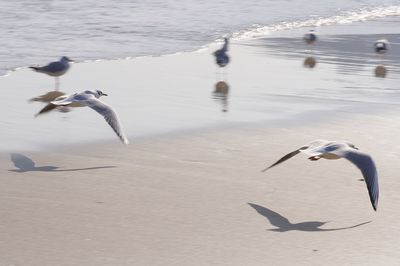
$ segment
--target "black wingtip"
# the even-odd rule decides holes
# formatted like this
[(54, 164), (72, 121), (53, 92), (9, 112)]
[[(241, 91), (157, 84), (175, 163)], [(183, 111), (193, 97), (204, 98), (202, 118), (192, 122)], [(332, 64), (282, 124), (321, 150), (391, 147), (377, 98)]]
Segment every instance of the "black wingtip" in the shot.
[(262, 170), (261, 171), (261, 172), (265, 172), (273, 166), (270, 166), (266, 168)]

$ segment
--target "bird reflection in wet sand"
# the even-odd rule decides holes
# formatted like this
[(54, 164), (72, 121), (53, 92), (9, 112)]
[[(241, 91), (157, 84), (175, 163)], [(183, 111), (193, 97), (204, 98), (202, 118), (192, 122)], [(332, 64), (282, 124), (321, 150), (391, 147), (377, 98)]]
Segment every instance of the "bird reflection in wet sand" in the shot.
[(376, 77), (380, 77), (382, 78), (386, 77), (387, 73), (387, 71), (386, 67), (382, 65), (378, 65), (378, 67), (377, 65), (374, 71)]
[(55, 91), (50, 91), (44, 94), (30, 99), (29, 102), (39, 102), (48, 103), (45, 107), (40, 110), (35, 116), (36, 117), (40, 114), (50, 111), (54, 109), (61, 112), (65, 113), (71, 111), (71, 108), (63, 106), (61, 106), (57, 107), (49, 102), (53, 101), (58, 98), (66, 95), (66, 93), (57, 90)]
[(57, 91), (52, 91), (42, 95), (34, 98), (29, 101), (34, 101), (47, 102), (48, 104), (38, 112), (35, 116), (36, 117), (43, 114), (53, 110), (57, 110), (64, 113), (69, 112), (70, 112), (72, 107), (84, 107), (85, 105), (76, 102), (69, 104), (66, 106), (53, 104), (52, 102), (66, 99), (69, 95), (65, 93)]
[(255, 209), (258, 213), (268, 219), (271, 224), (277, 228), (267, 230), (272, 231), (278, 232), (297, 231), (317, 232), (326, 231), (334, 231), (350, 229), (364, 225), (370, 223), (371, 221), (364, 222), (353, 226), (336, 228), (327, 229), (319, 228), (329, 222), (312, 221), (297, 223), (292, 223), (285, 217), (284, 217), (278, 213), (271, 210), (265, 207), (252, 203), (248, 203), (251, 207)]
[(316, 59), (312, 56), (308, 56), (310, 57), (306, 57), (303, 63), (303, 66), (307, 68), (313, 68), (315, 67), (317, 62), (316, 63)]
[(63, 169), (58, 169), (61, 167), (51, 166), (35, 166), (35, 162), (33, 161), (28, 157), (24, 155), (16, 153), (10, 153), (11, 161), (12, 161), (14, 165), (17, 169), (13, 169), (8, 171), (23, 173), (24, 172), (36, 171), (53, 172), (81, 171), (86, 170), (104, 169), (107, 168), (115, 168), (115, 166), (105, 166), (91, 167), (85, 168)]
[(215, 84), (215, 89), (213, 92), (213, 99), (214, 99), (220, 102), (222, 106), (222, 112), (227, 112), (228, 110), (228, 102), (229, 86), (226, 82), (222, 81), (220, 81)]

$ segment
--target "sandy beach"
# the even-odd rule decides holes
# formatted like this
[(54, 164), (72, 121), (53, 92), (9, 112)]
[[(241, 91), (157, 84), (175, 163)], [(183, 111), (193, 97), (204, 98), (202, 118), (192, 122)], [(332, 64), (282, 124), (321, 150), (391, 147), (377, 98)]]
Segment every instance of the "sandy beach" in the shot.
[[(27, 152), (14, 155), (14, 162), (6, 155), (2, 155), (1, 218), (1, 265), (172, 265), (322, 265), (376, 265), (383, 261), (385, 265), (396, 265), (400, 258), (396, 251), (399, 237), (397, 222), (400, 218), (397, 173), (400, 169), (397, 163), (399, 152), (393, 149), (400, 130), (395, 114), (385, 117), (369, 115), (304, 127), (273, 129), (248, 128), (225, 131), (208, 130), (190, 134), (154, 138), (132, 143), (129, 147), (117, 146), (112, 143), (44, 153)], [(358, 169), (345, 160), (309, 162), (301, 155), (263, 174), (260, 170), (288, 151), (316, 138), (354, 139), (360, 149), (373, 155), (379, 170), (381, 196), (378, 212), (374, 212), (370, 204), (364, 182), (359, 181), (361, 175)], [(36, 164), (29, 169), (29, 159)]]
[[(373, 73), (377, 60), (356, 61), (352, 66), (330, 53), (319, 50), (315, 54), (319, 64), (313, 69), (305, 69), (302, 63), (307, 54), (295, 56), (275, 46), (283, 40), (276, 38), (267, 42), (263, 39), (252, 42), (233, 42), (230, 52), (234, 57), (224, 76), (224, 80), (229, 86), (229, 93), (225, 103), (212, 97), (218, 80), (211, 54), (213, 49), (160, 57), (147, 57), (123, 60), (90, 62), (74, 64), (69, 73), (61, 78), (61, 90), (70, 93), (90, 88), (103, 89), (110, 96), (103, 100), (116, 108), (131, 145), (122, 145), (112, 131), (99, 115), (86, 108), (79, 108), (68, 113), (53, 112), (34, 119), (34, 114), (43, 107), (42, 103), (27, 103), (29, 99), (52, 90), (53, 79), (24, 68), (0, 78), (0, 85), (5, 92), (0, 104), (10, 115), (3, 119), (0, 160), (0, 265), (226, 265), (399, 265), (400, 255), (397, 251), (400, 237), (399, 184), (397, 174), (400, 170), (398, 149), (400, 129), (398, 99), (398, 61), (386, 62), (390, 71), (386, 78), (376, 78)], [(381, 195), (377, 213), (372, 209), (360, 171), (347, 160), (311, 162), (300, 155), (264, 173), (260, 171), (289, 152), (312, 140), (348, 140), (373, 157), (378, 169)], [(324, 46), (329, 47), (336, 36), (326, 36)], [(347, 41), (358, 40), (353, 36), (341, 37)], [(354, 59), (365, 58), (368, 50)], [(227, 105), (228, 112), (220, 112)]]

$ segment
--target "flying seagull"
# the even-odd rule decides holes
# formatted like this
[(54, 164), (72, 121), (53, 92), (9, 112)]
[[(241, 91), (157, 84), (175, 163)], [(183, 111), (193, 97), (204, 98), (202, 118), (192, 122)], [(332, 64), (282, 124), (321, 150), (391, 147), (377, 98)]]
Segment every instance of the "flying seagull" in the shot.
[(103, 116), (107, 122), (112, 128), (117, 135), (124, 144), (129, 144), (128, 140), (125, 136), (120, 125), (118, 118), (116, 113), (111, 106), (109, 106), (98, 99), (102, 96), (106, 96), (108, 95), (99, 90), (87, 90), (80, 93), (76, 93), (71, 95), (61, 96), (54, 100), (49, 105), (42, 109), (39, 113), (45, 112), (55, 108), (58, 106), (64, 106), (73, 107), (82, 106), (87, 106), (91, 108)]
[(42, 66), (31, 66), (30, 68), (36, 71), (37, 72), (44, 73), (51, 76), (55, 77), (56, 85), (55, 83), (56, 89), (57, 90), (58, 90), (59, 84), (59, 77), (66, 73), (70, 67), (70, 66), (69, 62), (73, 62), (74, 61), (64, 55), (59, 61), (49, 63), (48, 65)]
[(379, 39), (381, 40), (377, 40), (374, 44), (374, 49), (376, 53), (378, 53), (382, 54), (387, 52), (389, 48), (390, 45), (388, 40), (386, 39)]
[(346, 142), (338, 141), (316, 140), (294, 151), (289, 153), (270, 166), (261, 171), (263, 172), (283, 162), (300, 153), (306, 154), (310, 160), (315, 161), (321, 158), (328, 159), (337, 159), (344, 158), (348, 160), (358, 167), (362, 173), (367, 186), (371, 203), (374, 210), (376, 211), (377, 209), (379, 194), (378, 177), (376, 168), (373, 160), (370, 155), (359, 151), (353, 144)]
[(228, 55), (227, 55), (229, 40), (228, 38), (224, 38), (224, 44), (222, 48), (214, 52), (214, 54), (216, 61), (217, 65), (221, 67), (224, 67), (229, 63), (230, 59)]

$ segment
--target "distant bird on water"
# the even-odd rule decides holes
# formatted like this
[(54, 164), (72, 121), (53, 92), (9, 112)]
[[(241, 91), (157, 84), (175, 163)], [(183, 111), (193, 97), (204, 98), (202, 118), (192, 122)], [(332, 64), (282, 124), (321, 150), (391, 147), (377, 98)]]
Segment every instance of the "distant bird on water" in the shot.
[(390, 47), (389, 41), (386, 39), (379, 39), (381, 40), (377, 40), (374, 44), (374, 49), (376, 53), (378, 53), (382, 54), (387, 52)]
[(70, 67), (70, 66), (69, 62), (73, 62), (74, 61), (65, 56), (64, 56), (58, 61), (49, 63), (48, 65), (36, 67), (38, 66), (35, 66), (29, 67), (37, 72), (44, 73), (51, 76), (55, 77), (56, 84), (55, 85), (56, 90), (60, 89), (59, 88), (59, 77), (66, 73)]
[(77, 107), (78, 106), (87, 106), (91, 108), (103, 116), (107, 122), (111, 127), (123, 143), (129, 144), (128, 140), (125, 136), (123, 132), (119, 121), (116, 113), (112, 107), (106, 104), (98, 99), (102, 96), (106, 96), (108, 95), (99, 90), (87, 90), (81, 93), (77, 93), (70, 95), (65, 95), (58, 98), (53, 101), (39, 112), (40, 113), (46, 112), (51, 110), (59, 106)]
[(315, 161), (321, 158), (328, 159), (336, 159), (345, 158), (351, 162), (360, 169), (364, 178), (368, 190), (371, 203), (374, 210), (376, 211), (377, 209), (379, 194), (378, 177), (374, 161), (373, 160), (370, 155), (359, 151), (353, 144), (346, 142), (320, 140), (316, 140), (286, 155), (270, 166), (263, 170), (263, 172), (287, 160), (301, 152), (309, 156), (309, 160)]
[(310, 31), (306, 33), (303, 37), (303, 40), (308, 44), (313, 44), (317, 39), (317, 37), (314, 31), (315, 30), (310, 30)]
[(221, 67), (225, 67), (229, 62), (230, 61), (230, 57), (227, 55), (229, 40), (228, 38), (224, 38), (224, 44), (222, 48), (215, 51), (214, 54), (216, 61), (217, 65)]

